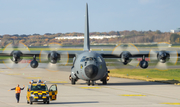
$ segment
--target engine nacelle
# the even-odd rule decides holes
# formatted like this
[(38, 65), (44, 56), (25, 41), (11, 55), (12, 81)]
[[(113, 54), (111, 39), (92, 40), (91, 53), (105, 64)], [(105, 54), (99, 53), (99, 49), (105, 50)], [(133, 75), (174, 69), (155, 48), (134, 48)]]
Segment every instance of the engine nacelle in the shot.
[(20, 51), (12, 51), (10, 55), (12, 56), (11, 59), (12, 61), (16, 63), (16, 64), (20, 62), (23, 58), (22, 59), (23, 53)]
[(32, 60), (30, 64), (31, 67), (33, 68), (37, 68), (38, 66), (38, 62), (36, 60)]
[(120, 56), (121, 58), (121, 62), (125, 65), (126, 65), (131, 61), (130, 57), (132, 56), (130, 52), (126, 51), (123, 51)]
[(139, 66), (144, 69), (146, 69), (148, 66), (148, 62), (144, 60), (142, 60), (141, 62), (140, 60)]
[(48, 55), (48, 59), (52, 64), (56, 64), (59, 59), (60, 59), (60, 55), (55, 51), (53, 51)]

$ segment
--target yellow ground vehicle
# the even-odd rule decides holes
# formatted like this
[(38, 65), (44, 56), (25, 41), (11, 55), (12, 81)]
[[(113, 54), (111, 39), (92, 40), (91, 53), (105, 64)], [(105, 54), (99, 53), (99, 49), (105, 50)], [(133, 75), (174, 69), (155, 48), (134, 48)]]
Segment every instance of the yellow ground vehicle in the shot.
[(45, 105), (45, 103), (49, 104), (50, 101), (56, 100), (57, 94), (57, 85), (55, 84), (51, 85), (49, 89), (49, 91), (47, 85), (39, 80), (38, 82), (31, 81), (30, 84), (29, 86), (28, 84), (27, 93), (27, 97), (26, 95), (27, 100), (27, 104), (33, 104), (33, 102), (44, 102)]

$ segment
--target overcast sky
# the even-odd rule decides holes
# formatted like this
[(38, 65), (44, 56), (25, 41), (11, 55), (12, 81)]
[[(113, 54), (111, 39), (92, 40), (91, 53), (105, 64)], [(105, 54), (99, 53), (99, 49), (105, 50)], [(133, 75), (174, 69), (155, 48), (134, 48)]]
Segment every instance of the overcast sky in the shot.
[(180, 27), (180, 0), (0, 0), (0, 35), (9, 34), (32, 34), (36, 33), (40, 34), (51, 33), (83, 32), (84, 32), (84, 26), (85, 18), (84, 20), (86, 2), (87, 4), (88, 2), (89, 10), (90, 32), (101, 32), (118, 31), (129, 30), (146, 31), (151, 30), (155, 31), (156, 30), (160, 30), (164, 32), (168, 32), (172, 29), (176, 29), (176, 28)]

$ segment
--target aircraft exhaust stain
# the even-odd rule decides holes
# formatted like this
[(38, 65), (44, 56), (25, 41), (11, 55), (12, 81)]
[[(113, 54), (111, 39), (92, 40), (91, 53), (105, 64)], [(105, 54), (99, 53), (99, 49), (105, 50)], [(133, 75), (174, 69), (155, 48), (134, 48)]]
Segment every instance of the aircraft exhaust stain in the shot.
[(135, 94), (124, 94), (122, 95), (119, 96), (145, 96), (147, 95)]

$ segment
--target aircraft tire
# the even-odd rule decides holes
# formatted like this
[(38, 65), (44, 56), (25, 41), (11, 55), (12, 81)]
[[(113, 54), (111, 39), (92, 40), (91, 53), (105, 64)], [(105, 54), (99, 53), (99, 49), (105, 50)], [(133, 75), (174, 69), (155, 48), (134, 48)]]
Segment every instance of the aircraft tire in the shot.
[(92, 86), (96, 85), (95, 84), (95, 81), (92, 81)]
[(73, 85), (77, 84), (76, 83), (75, 79), (71, 78), (71, 84)]
[(87, 85), (90, 86), (90, 81), (87, 81)]
[(103, 85), (106, 85), (107, 83), (107, 81), (105, 77), (102, 81)]
[(106, 85), (107, 83), (107, 81), (105, 79), (103, 82), (103, 85)]

